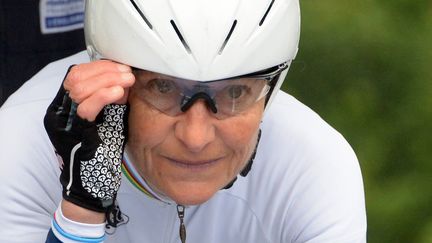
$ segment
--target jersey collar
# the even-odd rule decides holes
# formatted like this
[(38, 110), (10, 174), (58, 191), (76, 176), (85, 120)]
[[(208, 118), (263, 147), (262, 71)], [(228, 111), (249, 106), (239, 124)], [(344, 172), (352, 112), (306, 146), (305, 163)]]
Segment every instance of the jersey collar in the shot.
[(170, 199), (161, 195), (160, 195), (152, 190), (151, 188), (138, 172), (131, 161), (126, 152), (125, 151), (123, 158), (122, 166), (121, 169), (123, 174), (132, 185), (137, 189), (147, 196), (153, 199), (155, 199), (168, 204), (173, 204), (174, 202)]

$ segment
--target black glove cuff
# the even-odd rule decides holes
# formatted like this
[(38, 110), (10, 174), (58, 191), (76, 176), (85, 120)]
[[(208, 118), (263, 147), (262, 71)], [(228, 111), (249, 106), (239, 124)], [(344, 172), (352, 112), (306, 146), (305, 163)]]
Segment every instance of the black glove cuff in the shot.
[(106, 213), (110, 207), (114, 204), (115, 199), (103, 200), (97, 200), (94, 198), (88, 198), (73, 194), (74, 193), (69, 193), (69, 195), (68, 196), (64, 189), (63, 194), (63, 198), (68, 201), (81, 207), (94, 211), (104, 213)]

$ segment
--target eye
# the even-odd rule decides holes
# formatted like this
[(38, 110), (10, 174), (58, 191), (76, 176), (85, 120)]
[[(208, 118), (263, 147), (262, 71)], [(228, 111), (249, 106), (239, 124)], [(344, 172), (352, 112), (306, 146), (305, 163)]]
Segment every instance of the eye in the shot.
[(243, 96), (247, 95), (248, 91), (249, 91), (249, 87), (244, 85), (233, 85), (226, 88), (226, 94), (228, 97), (229, 98), (234, 100), (237, 99), (241, 98)]
[(163, 94), (167, 94), (176, 90), (176, 86), (175, 85), (172, 81), (164, 79), (154, 79), (150, 81), (149, 81), (147, 85), (148, 88), (153, 92), (157, 92)]

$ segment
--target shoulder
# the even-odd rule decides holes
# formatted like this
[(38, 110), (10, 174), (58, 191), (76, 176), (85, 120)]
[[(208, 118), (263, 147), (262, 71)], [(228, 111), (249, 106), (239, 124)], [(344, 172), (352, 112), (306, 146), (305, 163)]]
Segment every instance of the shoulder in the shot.
[[(305, 105), (286, 93), (281, 91), (265, 115), (262, 125), (262, 130), (263, 138), (260, 144), (262, 155), (266, 157), (276, 157), (283, 158), (283, 164), (286, 165), (286, 161), (298, 160), (301, 159), (307, 161), (304, 165), (313, 166), (322, 166), (329, 167), (336, 166), (339, 168), (347, 164), (354, 168), (358, 167), (358, 162), (355, 154), (350, 145), (342, 135), (325, 121), (315, 112)], [(332, 158), (332, 162), (323, 160)]]
[[(293, 97), (283, 92), (280, 92), (270, 108), (265, 115), (261, 126), (262, 132), (262, 137), (258, 149), (256, 166), (261, 170), (271, 173), (276, 173), (282, 171), (287, 171), (301, 173), (314, 171), (320, 175), (327, 173), (337, 173), (337, 171), (346, 170), (353, 174), (357, 174), (356, 178), (361, 179), (358, 160), (352, 148), (343, 136), (326, 122), (316, 113)], [(283, 170), (275, 170), (274, 167), (282, 169)]]
[(70, 57), (50, 64), (29, 80), (17, 91), (12, 95), (0, 109), (0, 132), (5, 139), (0, 139), (0, 148), (2, 159), (0, 165), (15, 163), (21, 158), (26, 158), (31, 159), (32, 153), (36, 153), (45, 145), (50, 144), (43, 125), (43, 118), (48, 107), (58, 90), (69, 66), (85, 59), (82, 52), (78, 54)]
[(365, 215), (363, 185), (359, 164), (356, 156), (351, 147), (342, 135), (325, 122), (319, 115), (293, 97), (281, 91), (266, 112), (262, 125), (262, 136), (251, 172), (247, 177), (238, 180), (232, 190), (227, 191), (227, 193), (244, 201), (261, 221), (264, 228), (267, 228), (271, 237), (280, 237), (291, 242), (305, 242), (313, 239), (319, 242), (358, 242), (353, 239), (361, 239), (365, 233)]
[(23, 84), (23, 86), (10, 96), (3, 106), (2, 105), (1, 110), (13, 110), (15, 107), (35, 102), (44, 102), (48, 105), (52, 99), (53, 99), (59, 88), (69, 67), (72, 65), (87, 62), (89, 61), (86, 52), (83, 51), (69, 57), (50, 63), (29, 80)]
[[(14, 93), (0, 109), (0, 132), (2, 139), (0, 139), (0, 192), (0, 213), (4, 219), (0, 224), (0, 237), (15, 236), (20, 232), (33, 232), (22, 236), (21, 240), (35, 241), (39, 236), (41, 240), (45, 239), (46, 233), (50, 226), (51, 215), (57, 207), (61, 197), (61, 188), (58, 182), (59, 168), (53, 149), (43, 126), (43, 118), (46, 110), (62, 82), (64, 74), (70, 65), (82, 59), (80, 54), (50, 64), (22, 86), (18, 91)], [(16, 222), (28, 222), (25, 224), (20, 224)]]
[(83, 53), (78, 54), (70, 57), (50, 64), (29, 80), (7, 100), (5, 104), (0, 109), (0, 131), (7, 139), (0, 139), (0, 149), (2, 158), (0, 166), (4, 166), (11, 163), (17, 164), (20, 159), (31, 159), (33, 154), (38, 152), (43, 148), (50, 143), (43, 126), (43, 118), (48, 107), (58, 90), (69, 66), (83, 59)]

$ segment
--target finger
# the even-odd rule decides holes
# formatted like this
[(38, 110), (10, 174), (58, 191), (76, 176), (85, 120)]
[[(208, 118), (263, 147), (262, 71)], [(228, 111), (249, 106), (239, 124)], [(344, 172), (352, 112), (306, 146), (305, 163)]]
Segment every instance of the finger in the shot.
[(104, 88), (99, 90), (86, 99), (78, 105), (77, 113), (79, 117), (86, 120), (91, 122), (95, 120), (97, 116), (105, 106), (112, 103), (116, 103), (118, 100), (122, 99), (125, 94), (125, 92), (123, 88), (119, 86), (112, 86), (114, 87)]
[(51, 104), (50, 104), (44, 117), (44, 125), (48, 133), (51, 137), (54, 136), (53, 129), (56, 128), (65, 128), (67, 123), (72, 104), (71, 100), (65, 91), (62, 86), (59, 91)]
[(49, 110), (51, 110), (55, 112), (57, 112), (60, 107), (64, 106), (65, 102), (65, 98), (67, 95), (67, 93), (65, 89), (61, 86), (55, 97), (51, 103), (49, 107)]
[(66, 77), (64, 82), (64, 86), (66, 90), (71, 90), (76, 84), (80, 83), (84, 80), (90, 79), (92, 77), (97, 76), (104, 73), (114, 72), (127, 73), (132, 72), (130, 67), (126, 65), (107, 60), (100, 60), (92, 62), (76, 65), (72, 67), (70, 71)]
[(130, 90), (129, 88), (125, 88), (124, 90), (124, 94), (122, 98), (121, 98), (115, 102), (113, 103), (118, 104), (125, 104), (127, 103)]
[(135, 81), (135, 76), (131, 73), (108, 72), (110, 73), (105, 73), (95, 76), (76, 84), (69, 90), (69, 94), (72, 100), (77, 103), (80, 103), (89, 97), (94, 93), (101, 89), (117, 86), (125, 88), (131, 87)]
[[(61, 85), (55, 97), (51, 103), (49, 107), (49, 110), (53, 110), (57, 111), (58, 108), (63, 106), (63, 105), (65, 102), (65, 97), (67, 93), (67, 91), (65, 90), (63, 85)], [(71, 66), (67, 71), (68, 74), (73, 66)], [(66, 78), (65, 76), (64, 80)]]

